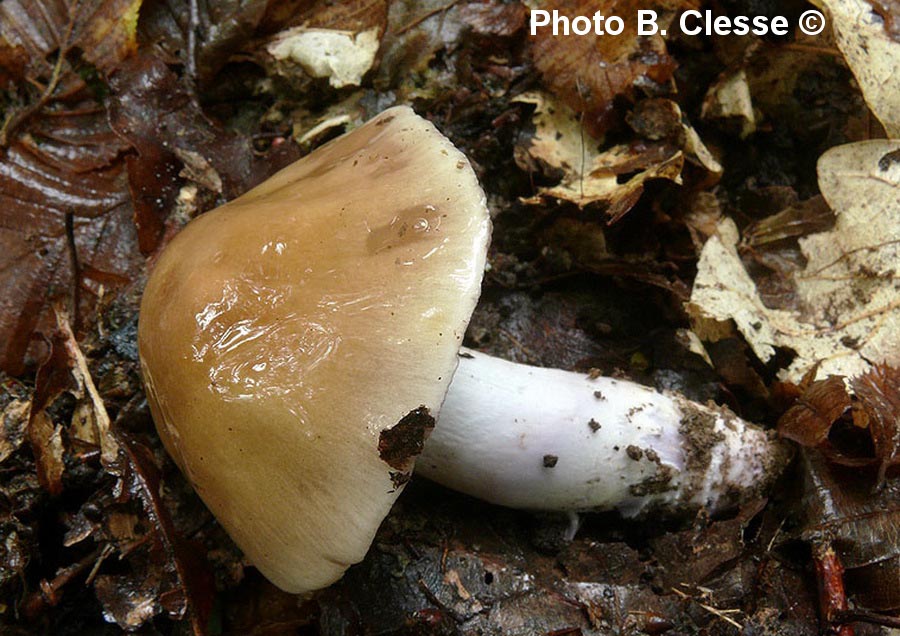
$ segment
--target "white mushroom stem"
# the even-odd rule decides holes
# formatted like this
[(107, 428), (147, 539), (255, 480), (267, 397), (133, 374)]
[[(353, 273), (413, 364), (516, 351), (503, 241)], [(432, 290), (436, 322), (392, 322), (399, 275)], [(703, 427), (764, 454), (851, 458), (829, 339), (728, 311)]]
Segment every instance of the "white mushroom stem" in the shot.
[(439, 416), (438, 423), (418, 461), (417, 473), (448, 487), (499, 505), (522, 509), (572, 511), (619, 509), (626, 517), (657, 510), (721, 510), (762, 492), (780, 472), (789, 456), (785, 448), (763, 430), (738, 418), (725, 408), (701, 405), (673, 393), (664, 394), (632, 382), (512, 363), (473, 351), (464, 350)]

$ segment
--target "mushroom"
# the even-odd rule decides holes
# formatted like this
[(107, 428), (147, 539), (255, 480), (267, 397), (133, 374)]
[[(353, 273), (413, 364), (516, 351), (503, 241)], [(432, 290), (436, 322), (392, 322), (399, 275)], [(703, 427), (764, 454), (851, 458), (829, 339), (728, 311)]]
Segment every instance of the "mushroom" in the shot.
[(431, 125), (407, 107), (396, 107), (315, 151), (240, 197), (192, 221), (172, 240), (152, 270), (142, 301), (138, 337), (143, 378), (152, 415), (165, 447), (215, 516), (255, 566), (281, 589), (299, 594), (326, 587), (364, 557), (378, 527), (403, 488), (444, 403), (438, 434), (426, 445), (426, 474), (445, 484), (504, 505), (572, 510), (613, 507), (640, 510), (645, 502), (717, 505), (770, 479), (774, 446), (763, 431), (728, 414), (618, 380), (588, 380), (567, 372), (515, 365), (475, 353), (463, 353), (462, 369), (450, 387), (467, 322), (477, 302), (490, 234), (490, 220), (482, 190), (466, 157)]

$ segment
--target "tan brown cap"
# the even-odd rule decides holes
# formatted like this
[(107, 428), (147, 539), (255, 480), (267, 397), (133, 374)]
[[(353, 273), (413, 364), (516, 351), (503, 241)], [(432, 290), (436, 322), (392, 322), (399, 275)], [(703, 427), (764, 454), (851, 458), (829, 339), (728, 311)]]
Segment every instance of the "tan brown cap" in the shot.
[(165, 446), (215, 516), (261, 572), (282, 589), (298, 593), (326, 587), (364, 557), (378, 527), (401, 490), (437, 414), (457, 364), (457, 351), (479, 294), (491, 226), (484, 195), (465, 156), (430, 124), (406, 107), (396, 107), (315, 151), (239, 198), (194, 220), (170, 243), (151, 274), (141, 306), (139, 343), (143, 375), (153, 417)]

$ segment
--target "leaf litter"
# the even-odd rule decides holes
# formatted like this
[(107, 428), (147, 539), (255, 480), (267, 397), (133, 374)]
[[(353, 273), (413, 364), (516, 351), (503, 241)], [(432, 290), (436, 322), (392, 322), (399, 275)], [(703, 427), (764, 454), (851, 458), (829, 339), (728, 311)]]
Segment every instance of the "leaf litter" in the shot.
[[(386, 523), (369, 558), (339, 585), (303, 607), (250, 575), (242, 585), (243, 563), (163, 455), (139, 401), (132, 329), (145, 264), (186, 219), (242, 192), (299, 151), (288, 141), (292, 131), (311, 147), (395, 101), (412, 101), (466, 150), (484, 180), (498, 228), (486, 296), (498, 310), (476, 335), (480, 344), (502, 348), (504, 337), (536, 363), (559, 357), (576, 366), (594, 358), (623, 376), (652, 371), (658, 383), (683, 388), (659, 354), (659, 319), (624, 344), (615, 314), (627, 300), (640, 331), (646, 315), (676, 311), (694, 263), (694, 246), (728, 231), (722, 220), (744, 144), (757, 151), (780, 111), (777, 97), (804, 90), (803, 77), (762, 99), (759, 79), (713, 42), (716, 59), (673, 38), (559, 39), (525, 36), (526, 7), (492, 2), (357, 2), (144, 0), (66, 4), (44, 0), (40, 5), (6, 2), (0, 26), (46, 24), (34, 41), (0, 29), (0, 80), (13, 87), (8, 154), (42, 175), (49, 205), (13, 174), (2, 191), (22, 194), (16, 214), (3, 218), (12, 246), (54, 228), (53, 295), (41, 278), (0, 309), (17, 335), (4, 367), (25, 378), (25, 385), (3, 382), (0, 470), (4, 507), (0, 512), (0, 591), (22, 591), (21, 580), (31, 585), (22, 605), (33, 625), (52, 625), (83, 597), (82, 580), (95, 595), (105, 619), (127, 630), (148, 629), (155, 616), (189, 617), (193, 633), (205, 633), (210, 615), (236, 634), (265, 629), (307, 629), (335, 635), (352, 623), (388, 633), (511, 633), (524, 623), (543, 633), (684, 632), (733, 633), (734, 625), (809, 635), (816, 631), (804, 570), (782, 566), (769, 553), (784, 521), (764, 501), (725, 520), (698, 519), (673, 531), (623, 528), (620, 521), (591, 523), (570, 545), (553, 538), (556, 522), (435, 495), (417, 482)], [(881, 201), (873, 151), (822, 169), (822, 190), (836, 220), (820, 199), (789, 203), (778, 216), (732, 231), (722, 250), (743, 267), (752, 251), (792, 279), (781, 310), (825, 330), (854, 319), (882, 338), (873, 300), (891, 277), (888, 269), (867, 259), (869, 236), (841, 244), (832, 262), (813, 258), (815, 231), (830, 248), (840, 227), (864, 213), (830, 195), (825, 180), (830, 169), (838, 182), (871, 180)], [(861, 432), (867, 443), (838, 449), (890, 496), (897, 445), (893, 372), (879, 366), (831, 404), (806, 394), (815, 451), (847, 441), (833, 432)], [(377, 52), (343, 89), (295, 68), (277, 75), (264, 48), (274, 35), (295, 27), (362, 32), (376, 27)], [(877, 542), (890, 515), (858, 532), (853, 507), (836, 521), (810, 514), (805, 540), (818, 542), (817, 528), (842, 528), (827, 535), (846, 567), (848, 592), (871, 609), (892, 607), (867, 580), (891, 582), (878, 573), (897, 553)], [(707, 394), (721, 397), (721, 380), (743, 390), (739, 369), (766, 390), (759, 369), (731, 339), (730, 365), (717, 376), (701, 361)], [(93, 258), (105, 235), (84, 241), (85, 219), (128, 236), (115, 242), (123, 263)], [(753, 308), (766, 318), (778, 288), (738, 274)], [(836, 291), (830, 308), (814, 304), (834, 278), (857, 277), (858, 308)], [(695, 57), (736, 80), (736, 103), (727, 105), (714, 74), (678, 68)], [(693, 1), (620, 2), (615, 12), (655, 7), (666, 24)], [(592, 299), (609, 282), (614, 303), (581, 304), (566, 288), (586, 278)], [(34, 319), (51, 296), (82, 308), (67, 321), (51, 313)], [(536, 306), (563, 316), (510, 330), (510, 322)], [(812, 277), (825, 288), (803, 297), (800, 277), (814, 262), (825, 268)], [(64, 50), (60, 44), (101, 38), (106, 48)], [(227, 600), (210, 614), (215, 591), (209, 563)], [(31, 520), (58, 516), (62, 527), (36, 530)], [(246, 608), (275, 599), (264, 622)], [(66, 21), (69, 6), (90, 8), (83, 21)], [(700, 109), (704, 92), (719, 100), (719, 111)], [(733, 334), (726, 314), (710, 330)], [(707, 342), (710, 360), (722, 361), (722, 348)], [(768, 45), (767, 61), (793, 50)], [(629, 248), (643, 258), (609, 260)], [(893, 180), (891, 151), (879, 157)], [(28, 378), (43, 358), (33, 394)], [(864, 535), (857, 550), (840, 541)], [(794, 349), (780, 341), (768, 345), (776, 352)], [(841, 344), (871, 354), (850, 337)], [(28, 426), (32, 401), (39, 424)], [(229, 119), (228, 132), (210, 113)], [(725, 120), (739, 119), (737, 135)], [(655, 290), (634, 295), (636, 284)], [(857, 139), (851, 126), (837, 132)], [(695, 336), (691, 347), (706, 356)]]

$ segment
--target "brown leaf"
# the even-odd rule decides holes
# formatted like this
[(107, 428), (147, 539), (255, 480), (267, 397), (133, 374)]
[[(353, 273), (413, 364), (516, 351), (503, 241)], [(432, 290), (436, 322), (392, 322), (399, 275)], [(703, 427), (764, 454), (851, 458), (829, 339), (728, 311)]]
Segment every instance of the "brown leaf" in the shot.
[[(625, 23), (624, 31), (616, 36), (591, 34), (580, 36), (562, 37), (554, 36), (550, 28), (542, 28), (529, 38), (534, 63), (548, 89), (556, 94), (575, 111), (585, 115), (584, 124), (593, 136), (598, 136), (608, 125), (614, 99), (620, 95), (631, 95), (636, 84), (651, 82), (662, 84), (671, 79), (676, 67), (675, 61), (668, 55), (664, 40), (659, 36), (638, 36), (636, 17), (639, 9), (655, 9), (662, 15), (660, 23), (664, 29), (665, 15), (681, 9), (690, 8), (697, 4), (692, 0), (657, 0), (649, 4), (635, 0), (613, 0), (602, 7), (601, 14), (607, 16), (622, 16)], [(597, 3), (586, 0), (579, 0), (573, 3), (560, 0), (550, 0), (541, 4), (543, 9), (550, 11), (556, 10), (570, 18), (579, 15), (591, 16), (598, 11)]]
[(507, 37), (513, 35), (523, 28), (527, 15), (525, 7), (519, 3), (503, 4), (498, 4), (482, 2), (470, 2), (460, 6), (460, 15), (463, 22), (470, 26), (478, 35), (493, 37)]
[(26, 436), (27, 426), (31, 404), (28, 400), (14, 398), (0, 410), (0, 464), (21, 446)]
[(162, 60), (149, 55), (129, 59), (111, 79), (110, 86), (114, 96), (110, 108), (110, 120), (115, 131), (134, 146), (140, 159), (129, 163), (129, 183), (135, 199), (142, 249), (155, 248), (165, 216), (181, 182), (180, 171), (183, 161), (186, 165), (185, 174), (196, 178), (200, 184), (220, 191), (226, 200), (238, 196), (290, 161), (298, 157), (294, 144), (284, 144), (265, 157), (257, 157), (253, 151), (249, 137), (225, 130), (210, 122), (175, 75)]
[(136, 32), (138, 11), (142, 0), (5, 0), (0, 7), (0, 36), (5, 46), (22, 49), (27, 57), (31, 74), (46, 78), (53, 65), (45, 59), (48, 54), (59, 50), (61, 64), (65, 64), (65, 55), (72, 47), (78, 47), (85, 59), (105, 73), (110, 71), (123, 59), (136, 50)]
[(55, 426), (47, 413), (42, 410), (31, 414), (28, 429), (30, 442), (36, 465), (39, 482), (46, 491), (55, 496), (62, 492), (62, 477), (64, 470), (64, 463), (63, 458), (65, 449), (63, 443), (60, 426)]
[(801, 454), (805, 488), (802, 508), (806, 517), (803, 532), (803, 537), (815, 544), (832, 545), (844, 568), (848, 592), (865, 608), (882, 611), (900, 609), (900, 503), (900, 479), (887, 480), (883, 489), (873, 493), (870, 481), (854, 469), (828, 463), (815, 451), (804, 450)]
[[(22, 51), (29, 61), (23, 71), (28, 80), (19, 88), (30, 102), (7, 116), (0, 138), (9, 145), (0, 156), (0, 339), (0, 367), (15, 376), (25, 371), (27, 354), (36, 355), (31, 338), (35, 330), (50, 331), (52, 322), (46, 311), (49, 302), (66, 296), (77, 302), (76, 319), (90, 312), (98, 285), (90, 286), (70, 266), (80, 262), (82, 272), (101, 272), (106, 279), (128, 280), (140, 264), (133, 249), (134, 235), (120, 157), (128, 146), (109, 129), (106, 115), (66, 55), (75, 47), (82, 51), (82, 57), (104, 72), (113, 68), (134, 49), (134, 30), (138, 0), (42, 0), (35, 2), (11, 0), (0, 5), (0, 41), (7, 50)], [(66, 216), (72, 216), (71, 240), (66, 233)], [(44, 88), (34, 95), (33, 85)]]
[(167, 61), (171, 63), (182, 62), (188, 70), (188, 74), (196, 77), (201, 86), (206, 85), (226, 63), (231, 55), (244, 46), (256, 30), (269, 4), (277, 6), (285, 3), (271, 3), (267, 0), (218, 0), (214, 2), (198, 2), (197, 22), (193, 26), (196, 36), (193, 60), (187, 59), (192, 51), (187, 34), (192, 30), (190, 0), (144, 0), (140, 13), (139, 33), (141, 42), (152, 45), (167, 56)]
[(271, 32), (294, 26), (305, 25), (312, 28), (330, 28), (357, 32), (364, 31), (377, 26), (383, 29), (387, 18), (388, 2), (384, 0), (346, 0), (342, 2), (325, 3), (314, 0), (282, 0), (278, 2), (269, 2), (261, 27), (263, 30)]
[(140, 443), (120, 435), (117, 442), (123, 450), (123, 470), (117, 489), (123, 497), (127, 495), (141, 503), (145, 515), (154, 531), (155, 558), (177, 582), (177, 586), (160, 592), (159, 599), (166, 611), (178, 618), (189, 615), (195, 636), (205, 635), (214, 595), (212, 576), (202, 550), (198, 550), (185, 542), (176, 529), (171, 516), (161, 499), (160, 473), (149, 450)]
[(104, 618), (109, 622), (114, 623), (124, 630), (131, 631), (135, 630), (159, 612), (159, 592), (152, 577), (136, 579), (125, 575), (100, 575), (94, 582), (95, 593), (103, 608)]
[(778, 424), (778, 431), (783, 437), (795, 441), (804, 446), (815, 447), (826, 442), (833, 424), (849, 409), (851, 402), (842, 377), (838, 376), (831, 376), (824, 380), (813, 383), (781, 418)]
[(874, 445), (875, 455), (879, 463), (879, 483), (883, 483), (886, 470), (892, 465), (900, 463), (900, 387), (900, 369), (886, 365), (875, 365), (868, 373), (852, 380), (851, 384), (859, 400), (857, 411), (865, 415), (864, 422), (868, 427)]
[(62, 437), (62, 427), (54, 424), (47, 410), (63, 392), (68, 392), (82, 402), (76, 408), (76, 414), (80, 412), (86, 421), (84, 430), (88, 437), (84, 440), (94, 444), (101, 449), (101, 459), (107, 469), (114, 473), (118, 457), (118, 446), (112, 436), (110, 421), (102, 401), (95, 387), (83, 355), (80, 350), (68, 322), (68, 316), (56, 307), (57, 325), (51, 336), (50, 353), (38, 370), (35, 381), (35, 388), (29, 420), (29, 438), (36, 461), (40, 483), (50, 493), (56, 495), (62, 491), (63, 458), (64, 448)]

